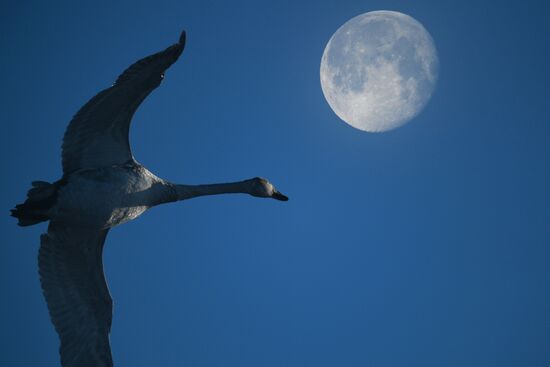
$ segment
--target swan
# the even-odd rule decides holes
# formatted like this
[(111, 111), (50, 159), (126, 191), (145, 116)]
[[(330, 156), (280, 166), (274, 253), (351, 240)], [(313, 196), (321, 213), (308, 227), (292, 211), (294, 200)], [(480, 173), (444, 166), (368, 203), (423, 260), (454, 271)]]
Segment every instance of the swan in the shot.
[(156, 176), (136, 161), (131, 152), (128, 135), (131, 119), (140, 104), (163, 80), (165, 71), (178, 59), (185, 47), (186, 35), (185, 30), (176, 43), (162, 51), (144, 58), (131, 65), (118, 77), (113, 85), (97, 94), (79, 110), (67, 127), (62, 144), (62, 178), (56, 182), (34, 181), (25, 201), (12, 209), (11, 215), (17, 218), (19, 226), (28, 226), (49, 220), (47, 233), (41, 235), (38, 262), (40, 281), (51, 319), (60, 339), (60, 359), (63, 367), (113, 367), (109, 338), (112, 320), (112, 301), (103, 272), (102, 253), (106, 236), (111, 228), (136, 218), (148, 209), (160, 204), (189, 199), (200, 196), (233, 193), (243, 193), (258, 197), (287, 201), (287, 197), (281, 193), (266, 179), (258, 177), (237, 182), (202, 185), (175, 184)]

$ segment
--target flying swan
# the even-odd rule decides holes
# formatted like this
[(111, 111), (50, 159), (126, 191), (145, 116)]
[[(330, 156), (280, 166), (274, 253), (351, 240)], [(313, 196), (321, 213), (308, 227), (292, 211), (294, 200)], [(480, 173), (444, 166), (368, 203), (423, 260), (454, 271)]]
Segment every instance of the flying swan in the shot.
[(258, 177), (238, 182), (206, 185), (189, 185), (175, 184), (157, 177), (134, 159), (130, 147), (128, 135), (131, 119), (140, 104), (163, 80), (165, 71), (178, 59), (185, 46), (185, 32), (181, 33), (179, 42), (162, 51), (137, 61), (123, 72), (112, 86), (100, 92), (79, 110), (65, 130), (62, 147), (63, 177), (54, 183), (35, 181), (28, 192), (26, 201), (12, 209), (11, 215), (17, 218), (19, 226), (27, 226), (49, 220), (48, 232), (42, 235), (38, 259), (40, 281), (52, 322), (60, 338), (60, 358), (63, 367), (104, 367), (113, 366), (109, 340), (112, 318), (112, 300), (103, 274), (102, 253), (105, 239), (110, 228), (134, 219), (153, 206), (200, 196), (230, 193), (245, 193), (253, 196), (288, 201), (269, 181)]

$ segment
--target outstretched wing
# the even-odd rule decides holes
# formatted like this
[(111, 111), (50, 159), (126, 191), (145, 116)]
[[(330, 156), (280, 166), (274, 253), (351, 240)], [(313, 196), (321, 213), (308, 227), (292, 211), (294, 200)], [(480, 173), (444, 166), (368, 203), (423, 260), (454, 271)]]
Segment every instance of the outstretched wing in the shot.
[(62, 162), (64, 174), (69, 174), (81, 168), (93, 168), (102, 167), (125, 163), (132, 158), (128, 135), (130, 123), (133, 115), (143, 100), (161, 83), (165, 71), (180, 57), (185, 45), (185, 32), (183, 32), (178, 43), (174, 44), (165, 50), (147, 57), (138, 61), (125, 70), (118, 78), (113, 86), (102, 91), (81, 108), (71, 121), (64, 135), (62, 149)]
[(67, 227), (57, 223), (51, 223), (46, 234), (41, 235), (41, 246), (39, 252), (39, 270), (41, 285), (48, 307), (51, 319), (60, 338), (61, 344), (60, 351), (62, 367), (113, 367), (109, 340), (112, 317), (112, 300), (104, 277), (102, 261), (102, 250), (108, 230), (95, 230)]

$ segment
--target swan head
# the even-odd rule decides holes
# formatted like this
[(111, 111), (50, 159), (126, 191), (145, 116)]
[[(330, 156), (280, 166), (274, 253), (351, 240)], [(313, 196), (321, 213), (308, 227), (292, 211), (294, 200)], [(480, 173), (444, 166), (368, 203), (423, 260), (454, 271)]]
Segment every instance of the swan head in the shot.
[(250, 180), (251, 184), (250, 189), (250, 195), (257, 197), (272, 198), (281, 201), (288, 201), (288, 197), (279, 192), (269, 181), (261, 177), (257, 177)]

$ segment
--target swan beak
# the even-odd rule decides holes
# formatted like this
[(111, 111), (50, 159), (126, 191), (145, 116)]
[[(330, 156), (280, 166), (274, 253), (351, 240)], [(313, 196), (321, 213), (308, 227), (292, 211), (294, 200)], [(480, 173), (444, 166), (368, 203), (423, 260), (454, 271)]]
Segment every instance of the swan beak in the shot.
[(273, 195), (272, 193), (272, 198), (281, 201), (288, 201), (288, 197), (277, 191), (274, 191)]

